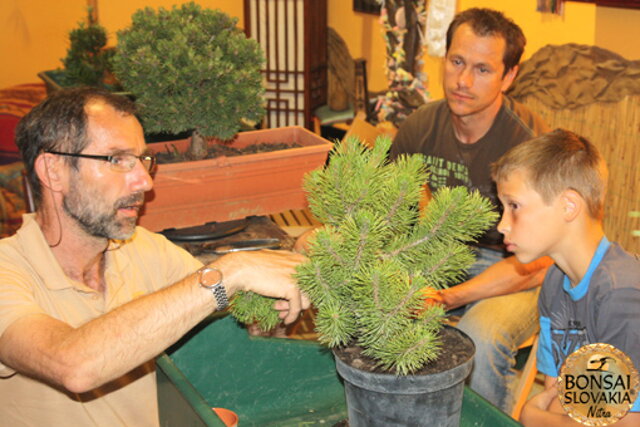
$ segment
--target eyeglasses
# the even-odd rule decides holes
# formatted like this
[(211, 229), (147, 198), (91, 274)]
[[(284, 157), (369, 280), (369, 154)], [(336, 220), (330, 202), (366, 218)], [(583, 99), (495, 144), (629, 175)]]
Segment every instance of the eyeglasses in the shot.
[(148, 172), (151, 172), (156, 163), (156, 157), (152, 155), (143, 155), (137, 156), (133, 154), (126, 153), (111, 155), (93, 155), (77, 153), (70, 153), (54, 151), (47, 151), (47, 153), (64, 156), (100, 160), (108, 162), (112, 170), (120, 172), (130, 172), (135, 166), (138, 159)]

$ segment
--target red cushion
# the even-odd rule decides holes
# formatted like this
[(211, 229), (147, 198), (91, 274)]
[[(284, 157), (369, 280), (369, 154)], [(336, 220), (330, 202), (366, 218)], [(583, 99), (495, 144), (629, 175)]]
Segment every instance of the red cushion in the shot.
[(0, 151), (17, 153), (18, 150), (15, 144), (15, 129), (20, 119), (29, 111), (46, 97), (46, 92), (45, 85), (41, 83), (31, 83), (18, 85), (0, 90)]
[(16, 152), (19, 150), (15, 144), (15, 128), (21, 118), (7, 114), (0, 114), (0, 151), (12, 152)]

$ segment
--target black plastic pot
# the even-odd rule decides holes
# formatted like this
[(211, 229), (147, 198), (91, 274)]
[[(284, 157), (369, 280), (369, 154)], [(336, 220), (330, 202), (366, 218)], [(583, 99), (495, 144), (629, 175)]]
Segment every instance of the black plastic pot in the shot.
[[(335, 358), (337, 371), (344, 381), (350, 427), (371, 426), (417, 426), (421, 425), (455, 427), (459, 427), (464, 387), (464, 381), (471, 371), (473, 356), (450, 370), (433, 374), (400, 376), (392, 374), (371, 373), (354, 368), (344, 362), (336, 354)], [(455, 328), (450, 328), (456, 331), (461, 340), (467, 341), (475, 354), (475, 347), (472, 341), (467, 335)], [(446, 349), (442, 357), (446, 357)]]

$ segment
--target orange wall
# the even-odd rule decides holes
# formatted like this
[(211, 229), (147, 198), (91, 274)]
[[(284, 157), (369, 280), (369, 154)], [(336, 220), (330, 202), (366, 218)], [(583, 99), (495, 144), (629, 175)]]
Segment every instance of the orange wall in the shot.
[[(67, 46), (67, 33), (84, 18), (86, 0), (51, 1), (47, 0), (0, 0), (0, 55), (4, 60), (0, 72), (0, 87), (21, 83), (38, 81), (36, 74), (42, 70), (60, 67), (60, 58), (65, 57)], [(473, 7), (490, 7), (503, 11), (523, 28), (528, 40), (525, 58), (546, 44), (558, 44), (571, 42), (587, 44), (608, 43), (607, 49), (621, 45), (619, 40), (638, 40), (628, 36), (628, 28), (640, 29), (640, 13), (623, 9), (615, 9), (606, 14), (591, 4), (569, 1), (565, 3), (565, 12), (563, 16), (535, 12), (536, 1), (523, 2), (510, 0), (458, 0), (457, 11)], [(353, 12), (351, 0), (328, 0), (328, 25), (335, 29), (345, 40), (353, 57), (363, 57), (367, 59), (368, 82), (370, 90), (378, 91), (386, 88), (386, 77), (384, 71), (385, 48), (377, 16)], [(168, 8), (184, 0), (98, 0), (100, 23), (106, 27), (110, 34), (111, 44), (115, 44), (115, 32), (127, 26), (134, 11), (145, 6)], [(429, 79), (428, 86), (433, 98), (441, 97), (442, 59), (425, 55), (425, 70)], [(243, 25), (243, 0), (199, 0), (204, 7), (218, 8), (239, 18), (239, 25)], [(626, 29), (618, 30), (615, 24), (625, 21)]]
[[(37, 73), (44, 70), (59, 68), (68, 47), (68, 32), (77, 27), (78, 22), (86, 20), (86, 0), (65, 0), (61, 1), (41, 0), (0, 0), (0, 56), (2, 63), (0, 70), (0, 88), (16, 84), (39, 81)], [(169, 8), (173, 5), (183, 3), (187, 0), (98, 0), (99, 22), (106, 27), (110, 36), (110, 44), (115, 45), (116, 41), (115, 32), (129, 25), (131, 14), (138, 9), (148, 6)], [(205, 7), (218, 8), (240, 19), (239, 25), (242, 25), (243, 7), (243, 0), (201, 0), (197, 2)]]
[[(130, 25), (130, 18), (133, 13), (139, 9), (147, 7), (151, 7), (155, 9), (162, 7), (169, 10), (174, 5), (178, 5), (187, 2), (191, 0), (98, 0), (99, 4), (99, 20), (101, 25), (105, 26), (110, 34), (110, 43), (113, 45), (117, 44), (115, 32)], [(239, 26), (243, 26), (243, 0), (200, 0), (196, 2), (203, 7), (215, 9), (220, 9), (233, 16), (239, 18)]]
[(640, 31), (640, 9), (626, 9), (602, 7), (598, 7), (596, 14), (596, 30), (595, 45), (612, 50), (628, 59), (633, 60), (640, 59)]
[(37, 72), (58, 67), (60, 63), (60, 59), (66, 55), (66, 46), (65, 42), (69, 30), (75, 27), (77, 22), (85, 17), (85, 0), (48, 1), (44, 0), (25, 1), (19, 0), (0, 0), (0, 58), (2, 58), (0, 69), (0, 87), (6, 87), (15, 84), (39, 81)]

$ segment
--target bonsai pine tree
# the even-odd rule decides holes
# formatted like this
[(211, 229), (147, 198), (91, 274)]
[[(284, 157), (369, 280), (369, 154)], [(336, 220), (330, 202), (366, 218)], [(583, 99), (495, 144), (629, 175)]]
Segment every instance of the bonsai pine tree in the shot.
[(134, 13), (131, 26), (118, 33), (118, 44), (114, 62), (114, 72), (124, 88), (135, 96), (146, 131), (178, 133), (192, 130), (192, 141), (189, 157), (199, 159), (206, 155), (206, 137), (216, 137), (222, 140), (229, 140), (242, 128), (243, 120), (259, 121), (264, 114), (263, 99), (264, 90), (260, 70), (264, 60), (262, 51), (256, 41), (247, 38), (237, 26), (237, 20), (218, 10), (205, 9), (192, 2), (170, 10), (145, 8)]
[[(361, 345), (364, 354), (376, 359), (383, 368), (402, 374), (414, 372), (437, 357), (440, 346), (438, 335), (444, 313), (439, 305), (424, 307), (422, 289), (426, 287), (442, 289), (452, 282), (461, 279), (465, 270), (475, 259), (466, 243), (478, 237), (496, 218), (489, 200), (463, 187), (440, 189), (421, 214), (417, 208), (423, 185), (427, 178), (424, 159), (422, 155), (404, 156), (393, 162), (386, 160), (391, 141), (387, 138), (379, 138), (372, 150), (368, 149), (355, 138), (348, 138), (345, 142), (335, 145), (327, 167), (310, 172), (304, 179), (311, 211), (324, 224), (309, 242), (308, 261), (299, 266), (297, 276), (300, 287), (307, 293), (317, 310), (316, 327), (320, 340), (330, 347)], [(262, 320), (269, 304), (252, 295), (237, 298), (232, 309), (235, 316), (243, 322)]]
[(83, 85), (104, 87), (104, 80), (107, 74), (111, 72), (111, 61), (114, 53), (113, 49), (105, 49), (107, 42), (107, 33), (104, 27), (90, 20), (88, 26), (81, 22), (77, 28), (70, 31), (69, 35), (70, 45), (66, 57), (62, 59), (65, 71), (65, 83), (71, 85)]

